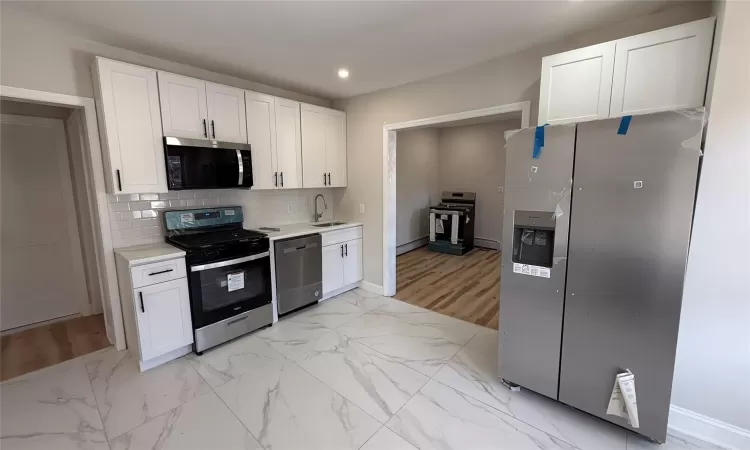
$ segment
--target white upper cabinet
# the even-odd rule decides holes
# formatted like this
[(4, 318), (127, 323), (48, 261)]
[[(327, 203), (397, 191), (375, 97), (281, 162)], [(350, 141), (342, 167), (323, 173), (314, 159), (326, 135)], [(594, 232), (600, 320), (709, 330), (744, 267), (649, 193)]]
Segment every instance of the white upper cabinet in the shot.
[(159, 72), (159, 97), (161, 101), (161, 114), (164, 136), (170, 136), (197, 139), (208, 139), (228, 142), (247, 143), (245, 96), (243, 90), (166, 72)]
[(277, 169), (279, 173), (278, 188), (302, 188), (302, 182), (301, 126), (300, 106), (299, 102), (277, 98), (275, 100), (277, 156)]
[(310, 108), (309, 105), (302, 105), (301, 116), (302, 151), (303, 173), (303, 187), (308, 188), (324, 187), (328, 185), (326, 158), (326, 115), (315, 109)]
[(346, 117), (344, 112), (311, 105), (302, 104), (301, 109), (303, 187), (347, 187), (346, 154)]
[(248, 142), (251, 146), (251, 152), (253, 160), (254, 189), (290, 189), (302, 187), (302, 167), (300, 117), (300, 103), (254, 92), (246, 91), (245, 95)]
[(211, 139), (228, 142), (247, 143), (247, 134), (245, 112), (245, 96), (243, 90), (227, 86), (211, 83), (206, 83), (206, 95), (208, 116), (210, 123), (208, 132)]
[(679, 108), (702, 106), (704, 103), (715, 19), (708, 18), (702, 20), (550, 56), (543, 58), (540, 88), (539, 124), (575, 122)]
[(347, 186), (346, 131), (345, 112), (331, 110), (326, 121), (326, 162), (329, 175), (328, 186), (339, 187), (343, 187)]
[(610, 42), (546, 57), (542, 61), (539, 119), (539, 124), (590, 120), (608, 117), (615, 48), (615, 42)]
[(162, 137), (162, 125), (159, 119), (159, 96), (157, 74), (154, 70), (97, 57), (93, 64), (95, 93), (99, 111), (98, 118), (104, 152), (104, 158), (107, 169), (107, 183), (108, 191), (114, 193), (150, 193), (167, 192), (167, 188)]
[(206, 94), (206, 81), (186, 77), (165, 72), (158, 72), (159, 86), (159, 95), (161, 102), (161, 113), (164, 136), (170, 136), (197, 139), (208, 139), (208, 118)]
[(245, 92), (246, 110), (247, 132), (248, 142), (251, 146), (251, 152), (253, 168), (253, 189), (274, 189), (278, 183), (276, 145), (277, 147), (276, 128), (275, 97), (268, 95), (247, 91)]
[(709, 18), (702, 20), (618, 40), (615, 54), (610, 113), (612, 117), (681, 108), (704, 106), (706, 86), (711, 53), (715, 19)]

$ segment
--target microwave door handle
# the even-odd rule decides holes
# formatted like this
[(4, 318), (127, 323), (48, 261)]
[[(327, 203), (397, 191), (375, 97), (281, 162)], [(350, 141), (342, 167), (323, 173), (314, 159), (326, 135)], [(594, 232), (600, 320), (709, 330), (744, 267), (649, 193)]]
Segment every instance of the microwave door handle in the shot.
[(238, 186), (242, 186), (244, 175), (244, 169), (242, 155), (240, 150), (236, 150), (236, 153), (238, 161)]

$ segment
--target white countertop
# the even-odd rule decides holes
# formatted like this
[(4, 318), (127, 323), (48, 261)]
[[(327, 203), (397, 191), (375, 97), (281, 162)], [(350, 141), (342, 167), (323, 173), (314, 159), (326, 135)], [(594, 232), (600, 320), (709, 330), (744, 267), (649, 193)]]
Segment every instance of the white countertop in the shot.
[(115, 253), (127, 261), (130, 267), (138, 265), (166, 260), (182, 257), (186, 255), (185, 251), (166, 243), (159, 243), (155, 244), (142, 245), (115, 249)]
[[(313, 227), (314, 223), (304, 223), (285, 225), (274, 226), (280, 229), (280, 231), (274, 231), (262, 230), (258, 227), (253, 229), (267, 234), (270, 241), (272, 242), (276, 240), (317, 233), (323, 234), (324, 233), (355, 227), (362, 226), (362, 222), (347, 222), (344, 224), (328, 227)], [(329, 222), (325, 220), (320, 222), (322, 223)]]

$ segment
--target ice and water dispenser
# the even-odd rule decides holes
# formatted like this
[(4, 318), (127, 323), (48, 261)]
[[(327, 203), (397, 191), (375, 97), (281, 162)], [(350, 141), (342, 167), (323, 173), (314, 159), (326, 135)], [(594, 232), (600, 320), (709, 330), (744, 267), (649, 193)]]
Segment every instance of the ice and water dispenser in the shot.
[(514, 263), (552, 268), (553, 264), (553, 258), (556, 218), (554, 212), (542, 211), (525, 211), (515, 210), (514, 215), (514, 227), (512, 261)]

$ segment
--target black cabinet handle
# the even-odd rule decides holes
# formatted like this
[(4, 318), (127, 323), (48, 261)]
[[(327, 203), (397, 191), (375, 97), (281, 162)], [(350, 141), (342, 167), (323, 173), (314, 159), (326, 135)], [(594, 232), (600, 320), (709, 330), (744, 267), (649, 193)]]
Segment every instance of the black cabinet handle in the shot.
[(152, 276), (167, 273), (171, 272), (175, 269), (168, 269), (166, 270), (159, 271), (157, 272), (149, 273), (149, 276)]
[(274, 172), (274, 183), (275, 187), (278, 187), (278, 172)]
[(212, 136), (215, 140), (215, 125), (214, 120), (211, 120)]
[(332, 185), (331, 180), (331, 176), (329, 172), (328, 175), (328, 185), (330, 186)]
[(348, 256), (348, 244), (344, 244), (345, 254), (345, 256), (349, 257)]
[(324, 173), (324, 186), (327, 186), (326, 175), (326, 173)]
[(116, 171), (116, 175), (118, 187), (119, 192), (120, 191), (122, 191), (121, 180), (120, 170), (118, 168)]
[(140, 302), (140, 307), (142, 312), (145, 313), (145, 310), (144, 305), (142, 292), (139, 292)]
[(344, 255), (344, 247), (342, 244), (340, 247), (341, 252), (341, 256), (343, 259)]
[(206, 118), (202, 120), (203, 125), (204, 137), (208, 137), (207, 130)]
[(280, 177), (281, 187), (285, 186), (284, 185), (284, 183), (283, 172), (280, 173)]

